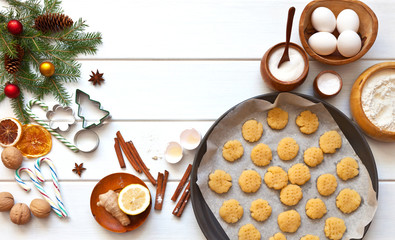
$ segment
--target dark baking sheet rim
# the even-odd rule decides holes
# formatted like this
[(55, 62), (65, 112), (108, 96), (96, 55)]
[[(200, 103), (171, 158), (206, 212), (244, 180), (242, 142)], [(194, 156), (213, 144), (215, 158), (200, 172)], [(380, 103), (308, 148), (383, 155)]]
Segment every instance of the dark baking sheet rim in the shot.
[[(229, 239), (206, 203), (196, 183), (197, 179), (197, 171), (203, 156), (206, 151), (206, 144), (208, 136), (211, 134), (215, 126), (232, 110), (241, 103), (239, 103), (230, 109), (217, 119), (207, 132), (204, 137), (196, 153), (193, 165), (191, 177), (191, 198), (194, 214), (201, 229), (207, 239), (227, 240)], [(376, 192), (376, 196), (378, 200), (378, 192), (379, 188), (378, 183), (378, 175), (375, 160), (370, 148), (364, 136), (357, 125), (356, 125), (343, 113), (335, 107), (328, 103), (308, 95), (297, 93), (292, 93), (316, 103), (321, 102), (330, 113), (337, 123), (361, 160), (365, 165), (371, 178), (373, 187)], [(269, 101), (273, 103), (279, 93), (277, 92), (260, 95), (250, 99), (260, 99)], [(369, 228), (370, 222), (365, 228), (365, 235)]]

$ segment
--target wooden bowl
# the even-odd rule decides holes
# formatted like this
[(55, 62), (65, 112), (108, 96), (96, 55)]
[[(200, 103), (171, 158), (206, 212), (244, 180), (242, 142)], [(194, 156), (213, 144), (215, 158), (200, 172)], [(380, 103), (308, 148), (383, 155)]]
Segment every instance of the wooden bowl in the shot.
[(152, 204), (152, 196), (151, 199), (151, 203), (143, 213), (133, 216), (129, 216), (131, 222), (128, 226), (124, 226), (119, 223), (115, 218), (102, 207), (97, 206), (97, 202), (99, 201), (99, 195), (105, 193), (110, 190), (112, 190), (116, 192), (120, 192), (123, 188), (131, 184), (138, 184), (142, 185), (148, 189), (145, 183), (139, 178), (133, 175), (125, 173), (115, 173), (105, 177), (97, 183), (91, 194), (90, 205), (92, 214), (98, 223), (104, 228), (110, 231), (119, 233), (128, 232), (133, 230), (137, 228), (143, 224), (147, 218), (150, 212)]
[(395, 62), (384, 62), (375, 65), (369, 68), (362, 73), (357, 79), (354, 83), (351, 90), (350, 101), (350, 107), (353, 118), (365, 133), (369, 136), (377, 140), (387, 142), (395, 142), (395, 132), (386, 131), (379, 128), (372, 123), (367, 117), (362, 107), (362, 103), (361, 98), (363, 88), (368, 79), (375, 73), (382, 70), (387, 69), (395, 69)]
[[(343, 84), (343, 82), (341, 76), (336, 72), (332, 70), (326, 70), (319, 73), (314, 80), (313, 85), (313, 87), (315, 91), (319, 96), (323, 98), (327, 98), (332, 97), (336, 95), (341, 91)], [(338, 91), (333, 94), (329, 95), (321, 91), (318, 86), (318, 80), (324, 73), (330, 73), (336, 75), (340, 82), (340, 85)]]
[[(364, 3), (356, 0), (314, 0), (305, 7), (301, 15), (299, 25), (299, 34), (302, 45), (308, 54), (316, 60), (326, 64), (335, 65), (344, 65), (355, 61), (359, 59), (367, 53), (374, 43), (376, 39), (378, 31), (378, 20), (374, 12)], [(311, 21), (311, 14), (317, 7), (328, 7), (334, 14), (337, 17), (340, 12), (345, 9), (352, 9), (358, 14), (360, 21), (360, 25), (358, 33), (360, 35), (362, 42), (362, 46), (360, 52), (355, 56), (348, 58), (344, 57), (336, 50), (333, 54), (326, 56), (319, 55), (312, 50), (308, 44), (308, 40), (310, 36), (317, 32), (313, 27)], [(333, 33), (336, 38), (340, 35), (336, 29)]]
[(305, 65), (304, 70), (300, 77), (292, 81), (282, 81), (273, 76), (269, 69), (269, 59), (272, 53), (276, 50), (280, 48), (285, 46), (285, 41), (274, 46), (267, 50), (263, 57), (261, 61), (260, 67), (261, 75), (263, 79), (268, 85), (270, 87), (275, 90), (282, 91), (290, 91), (294, 89), (300, 85), (304, 82), (307, 76), (309, 69), (309, 62), (308, 57), (306, 53), (303, 48), (296, 44), (291, 42), (290, 44), (290, 48), (293, 48), (299, 51), (303, 58)]

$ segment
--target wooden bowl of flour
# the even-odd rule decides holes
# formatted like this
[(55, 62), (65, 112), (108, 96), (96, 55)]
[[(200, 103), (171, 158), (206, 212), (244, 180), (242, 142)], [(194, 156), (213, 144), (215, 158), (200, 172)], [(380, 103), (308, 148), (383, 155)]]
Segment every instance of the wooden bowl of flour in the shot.
[[(395, 99), (394, 94), (390, 89), (387, 89), (389, 95), (383, 94), (389, 83), (384, 81), (391, 81), (394, 85), (395, 71), (395, 62), (383, 62), (370, 67), (361, 74), (354, 83), (351, 91), (350, 100), (350, 107), (353, 118), (356, 122), (367, 135), (377, 140), (387, 142), (395, 142), (395, 119), (393, 119), (394, 113), (391, 104), (394, 104)], [(376, 88), (372, 87), (373, 81), (377, 82)], [(384, 77), (388, 75), (388, 78)]]

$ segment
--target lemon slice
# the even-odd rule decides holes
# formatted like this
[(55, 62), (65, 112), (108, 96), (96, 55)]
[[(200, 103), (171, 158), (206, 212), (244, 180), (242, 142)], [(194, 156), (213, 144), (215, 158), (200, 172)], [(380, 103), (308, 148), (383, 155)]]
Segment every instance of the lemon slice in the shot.
[(129, 215), (137, 215), (145, 211), (150, 204), (151, 202), (151, 198), (149, 190), (145, 187), (139, 184), (131, 184), (122, 189), (118, 197), (118, 204), (120, 209), (125, 213)]

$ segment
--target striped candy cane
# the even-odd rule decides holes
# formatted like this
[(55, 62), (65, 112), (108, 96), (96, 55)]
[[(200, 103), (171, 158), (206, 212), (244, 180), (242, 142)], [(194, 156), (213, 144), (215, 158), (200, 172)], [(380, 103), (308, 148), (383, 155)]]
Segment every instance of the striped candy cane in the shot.
[(57, 215), (59, 217), (67, 217), (62, 214), (62, 212), (58, 207), (51, 199), (47, 194), (41, 185), (34, 173), (28, 168), (23, 168), (21, 167), (15, 171), (15, 178), (17, 182), (25, 191), (29, 191), (31, 189), (27, 185), (21, 178), (20, 176), (22, 172), (26, 172), (28, 174), (34, 185), (40, 193), (44, 199), (48, 202), (53, 210)]
[(48, 109), (48, 106), (41, 102), (41, 101), (33, 99), (34, 100), (31, 100), (27, 106), (26, 112), (27, 112), (30, 117), (36, 121), (36, 122), (47, 130), (56, 138), (66, 146), (70, 149), (75, 152), (78, 152), (79, 150), (75, 145), (71, 143), (60, 134), (51, 128), (49, 126), (46, 122), (38, 118), (31, 110), (31, 109), (34, 105), (38, 105), (39, 106), (45, 111), (49, 110)]
[(45, 180), (41, 172), (40, 165), (44, 162), (48, 164), (50, 168), (53, 185), (54, 190), (56, 198), (59, 208), (62, 212), (63, 216), (67, 217), (68, 215), (63, 202), (60, 191), (58, 179), (55, 167), (52, 160), (48, 158), (44, 157), (40, 158), (38, 158), (35, 163), (34, 168), (35, 173), (39, 182), (44, 182)]

